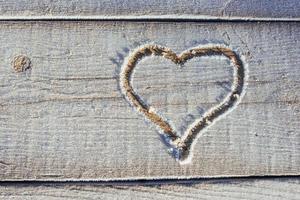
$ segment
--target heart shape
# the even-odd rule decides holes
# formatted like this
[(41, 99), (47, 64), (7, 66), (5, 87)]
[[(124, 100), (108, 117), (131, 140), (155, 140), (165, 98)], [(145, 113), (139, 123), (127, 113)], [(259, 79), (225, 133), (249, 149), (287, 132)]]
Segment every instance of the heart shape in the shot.
[[(244, 93), (246, 75), (246, 71), (242, 61), (236, 53), (228, 47), (220, 45), (196, 47), (183, 52), (178, 55), (168, 48), (153, 44), (148, 44), (137, 49), (132, 53), (129, 56), (122, 67), (120, 78), (120, 85), (122, 92), (130, 103), (133, 106), (149, 120), (157, 126), (161, 132), (167, 144), (172, 147), (176, 159), (182, 164), (190, 162), (192, 157), (191, 153), (195, 142), (200, 133), (217, 119), (232, 110), (240, 101)], [(148, 56), (153, 56), (161, 56), (172, 61), (176, 64), (182, 65), (189, 60), (195, 57), (212, 56), (224, 56), (230, 60), (234, 69), (233, 78), (233, 84), (229, 93), (222, 102), (208, 110), (201, 118), (195, 120), (182, 136), (178, 135), (168, 122), (161, 116), (159, 116), (151, 106), (144, 103), (138, 94), (134, 90), (131, 83), (132, 74), (136, 66), (141, 59)]]

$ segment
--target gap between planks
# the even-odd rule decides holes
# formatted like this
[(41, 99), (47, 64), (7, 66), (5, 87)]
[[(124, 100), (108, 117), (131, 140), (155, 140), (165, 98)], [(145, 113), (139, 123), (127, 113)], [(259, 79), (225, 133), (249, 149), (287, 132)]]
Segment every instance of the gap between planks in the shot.
[(5, 181), (0, 180), (0, 186), (30, 185), (53, 185), (51, 184), (60, 185), (89, 185), (114, 186), (127, 185), (125, 186), (142, 185), (148, 186), (155, 185), (163, 185), (184, 184), (188, 184), (211, 183), (227, 183), (239, 181), (240, 182), (246, 181), (263, 180), (272, 180), (276, 179), (280, 180), (291, 179), (297, 180), (300, 179), (300, 175), (293, 175), (271, 176), (266, 175), (262, 176), (258, 176), (238, 177), (221, 177), (201, 178), (197, 178), (175, 179), (168, 178), (156, 179), (142, 179), (120, 180), (109, 180), (105, 181), (101, 180), (89, 180), (91, 179), (83, 180), (82, 179), (76, 180), (77, 179), (69, 180), (17, 180), (9, 181), (5, 180)]
[(127, 21), (150, 22), (197, 22), (247, 22), (300, 22), (300, 18), (271, 18), (241, 17), (224, 17), (204, 16), (198, 15), (200, 16), (186, 15), (165, 15), (155, 16), (151, 15), (131, 16), (107, 16), (103, 15), (93, 16), (48, 16), (42, 15), (44, 16), (0, 16), (0, 21)]

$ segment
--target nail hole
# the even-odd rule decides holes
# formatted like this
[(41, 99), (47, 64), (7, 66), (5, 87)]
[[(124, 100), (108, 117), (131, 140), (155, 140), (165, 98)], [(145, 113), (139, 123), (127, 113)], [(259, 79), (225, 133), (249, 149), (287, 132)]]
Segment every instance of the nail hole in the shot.
[(14, 70), (18, 73), (23, 72), (31, 68), (31, 62), (30, 58), (24, 55), (19, 55), (15, 57), (14, 58), (12, 64)]

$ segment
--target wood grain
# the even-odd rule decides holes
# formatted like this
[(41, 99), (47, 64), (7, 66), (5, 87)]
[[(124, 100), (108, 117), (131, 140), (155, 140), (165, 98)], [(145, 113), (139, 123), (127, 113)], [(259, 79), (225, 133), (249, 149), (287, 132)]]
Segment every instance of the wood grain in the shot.
[(134, 0), (102, 0), (98, 1), (94, 0), (72, 0), (68, 1), (54, 0), (50, 4), (48, 0), (10, 0), (12, 1), (0, 0), (0, 19), (33, 18), (65, 18), (76, 19), (80, 18), (109, 19), (151, 19), (205, 19), (251, 19), (270, 20), (274, 19), (293, 20), (299, 20), (300, 16), (300, 4), (298, 0), (272, 1), (267, 0), (263, 1), (259, 0), (200, 0), (196, 1), (184, 0), (169, 0), (165, 1), (155, 0), (142, 1)]
[[(299, 23), (223, 23), (219, 22), (205, 23), (114, 22), (102, 22), (92, 21), (72, 22), (68, 21), (46, 22), (0, 22), (0, 93), (1, 97), (0, 128), (0, 180), (83, 180), (140, 179), (206, 177), (221, 177), (263, 175), (300, 175), (300, 113), (299, 98), (300, 28)], [(155, 127), (133, 109), (120, 92), (118, 77), (120, 68), (129, 52), (145, 43), (154, 43), (169, 47), (177, 53), (202, 44), (213, 43), (228, 45), (244, 58), (248, 66), (248, 79), (246, 93), (242, 101), (235, 110), (217, 122), (203, 133), (195, 147), (193, 162), (189, 165), (179, 165), (168, 153), (168, 149), (162, 142)], [(231, 85), (232, 69), (226, 59), (212, 58), (195, 58), (181, 68), (162, 58), (152, 57), (140, 61), (134, 76), (134, 86), (144, 100), (158, 109), (181, 133), (196, 118), (201, 117), (203, 112), (223, 99)], [(27, 55), (31, 61), (31, 68), (21, 73), (15, 72), (11, 63), (14, 57), (19, 55)]]
[(275, 200), (294, 200), (299, 199), (300, 193), (300, 180), (296, 178), (276, 179), (258, 179), (236, 180), (214, 180), (188, 184), (146, 185), (116, 185), (108, 186), (93, 184), (61, 184), (57, 183), (47, 184), (30, 184), (4, 185), (0, 187), (0, 199), (13, 200), (56, 199), (114, 199), (112, 200), (121, 199), (163, 199), (183, 199), (187, 200), (194, 199), (200, 200), (205, 199), (218, 199), (234, 200), (247, 199), (252, 200), (256, 199)]

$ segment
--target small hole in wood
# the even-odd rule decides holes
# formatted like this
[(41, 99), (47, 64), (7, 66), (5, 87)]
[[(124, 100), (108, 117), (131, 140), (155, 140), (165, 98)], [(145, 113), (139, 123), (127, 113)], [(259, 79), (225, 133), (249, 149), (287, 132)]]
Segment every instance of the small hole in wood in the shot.
[(12, 64), (14, 71), (18, 73), (23, 72), (31, 68), (31, 62), (30, 58), (24, 55), (19, 55), (15, 57), (14, 58), (12, 62)]

